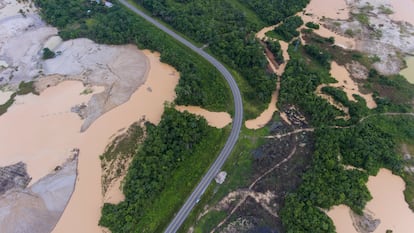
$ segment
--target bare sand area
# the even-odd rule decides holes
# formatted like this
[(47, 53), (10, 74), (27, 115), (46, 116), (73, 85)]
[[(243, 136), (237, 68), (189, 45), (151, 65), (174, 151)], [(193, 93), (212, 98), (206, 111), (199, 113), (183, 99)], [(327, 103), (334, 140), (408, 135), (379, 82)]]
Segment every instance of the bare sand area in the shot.
[(402, 75), (411, 83), (414, 84), (414, 56), (410, 56), (406, 58), (406, 60), (407, 68), (402, 70), (400, 73)]
[(8, 101), (13, 93), (14, 92), (8, 91), (4, 91), (0, 90), (0, 105), (1, 105)]
[(259, 39), (260, 40), (266, 40), (270, 39), (270, 38), (266, 36), (266, 33), (275, 29), (279, 24), (275, 25), (274, 25), (267, 27), (266, 27), (260, 30), (260, 31), (256, 33), (255, 37)]
[(176, 106), (175, 109), (182, 112), (187, 111), (190, 113), (200, 116), (204, 117), (207, 121), (210, 126), (218, 128), (223, 128), (232, 122), (232, 119), (230, 115), (226, 112), (212, 112), (197, 106)]
[[(409, 209), (408, 205), (405, 201), (403, 192), (405, 188), (405, 184), (401, 177), (394, 175), (387, 169), (381, 169), (377, 175), (378, 176), (370, 176), (367, 185), (373, 199), (368, 202), (364, 211), (370, 214), (374, 218), (380, 220), (380, 223), (373, 233), (383, 233), (389, 230), (399, 233), (412, 233), (414, 228), (414, 213)], [(351, 210), (346, 206), (342, 205), (333, 208), (328, 212), (328, 216), (334, 221), (338, 233), (356, 233), (358, 232), (353, 225), (354, 223), (351, 217)]]
[[(150, 69), (147, 80), (131, 97), (127, 102), (111, 110), (95, 121), (81, 136), (81, 141), (79, 147), (81, 152), (78, 169), (79, 169), (78, 180), (74, 193), (66, 209), (53, 232), (59, 233), (70, 232), (76, 232), (101, 233), (102, 229), (98, 225), (98, 221), (100, 217), (100, 210), (103, 203), (101, 195), (101, 170), (100, 166), (99, 155), (103, 153), (106, 146), (109, 142), (110, 137), (119, 130), (127, 127), (144, 116), (146, 120), (156, 124), (160, 121), (164, 108), (164, 102), (174, 100), (175, 96), (174, 90), (179, 78), (178, 73), (175, 69), (159, 61), (159, 54), (154, 54), (144, 50), (145, 55), (149, 58)], [(118, 193), (112, 195), (122, 195), (120, 189)]]
[(0, 0), (0, 19), (3, 18), (16, 15), (18, 14), (22, 14), (18, 11), (22, 10), (22, 12), (27, 13), (25, 14), (32, 13), (36, 10), (34, 6), (34, 4), (26, 3), (17, 3), (17, 1), (15, 0)]
[[(55, 76), (48, 78), (44, 78), (40, 79), (36, 86), (39, 91), (47, 87), (66, 79), (81, 80), (84, 84), (105, 87), (104, 91), (93, 96), (89, 102), (80, 114), (85, 120), (80, 130), (84, 131), (98, 118), (106, 112), (121, 104), (126, 102), (135, 91), (140, 86), (145, 82), (148, 64), (146, 56), (134, 45), (112, 46), (97, 44), (88, 39), (76, 39), (63, 42), (54, 49), (60, 51), (61, 55), (43, 62), (43, 73), (46, 75), (52, 75), (57, 74), (62, 75), (57, 80)], [(47, 43), (52, 44), (58, 42), (60, 38), (52, 37)]]
[[(25, 17), (16, 11), (14, 14), (8, 14), (0, 16), (0, 59), (2, 64), (0, 67), (0, 85), (7, 84), (15, 89), (21, 81), (30, 81), (37, 77), (41, 74), (41, 51), (43, 47), (43, 44), (48, 38), (57, 34), (57, 30), (52, 27), (46, 26), (37, 14), (33, 13), (27, 13)], [(6, 10), (8, 6), (13, 6), (19, 8), (27, 5), (23, 3), (18, 3), (14, 0), (10, 0), (4, 9), (0, 9), (0, 13), (2, 13)]]
[(74, 154), (75, 157), (64, 163), (60, 168), (41, 179), (29, 187), (24, 189), (18, 188), (14, 188), (0, 196), (0, 228), (2, 233), (14, 233), (18, 232), (43, 233), (50, 232), (54, 227), (65, 208), (73, 190), (75, 185), (77, 173), (77, 155)]

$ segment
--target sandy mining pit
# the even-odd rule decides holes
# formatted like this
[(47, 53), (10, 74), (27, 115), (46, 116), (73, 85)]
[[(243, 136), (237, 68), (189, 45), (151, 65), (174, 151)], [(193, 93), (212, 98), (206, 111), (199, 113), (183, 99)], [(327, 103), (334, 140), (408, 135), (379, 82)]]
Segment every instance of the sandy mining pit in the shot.
[(47, 60), (42, 63), (43, 71), (45, 77), (40, 78), (36, 84), (36, 89), (40, 92), (46, 88), (57, 84), (65, 80), (77, 80), (81, 81), (88, 86), (99, 86), (104, 87), (104, 91), (94, 95), (84, 107), (79, 108), (77, 112), (85, 120), (80, 131), (86, 130), (94, 121), (105, 113), (118, 106), (126, 102), (130, 97), (145, 81), (148, 70), (148, 61), (145, 55), (134, 45), (115, 46), (99, 45), (88, 39), (76, 39), (63, 42), (58, 46), (56, 46), (55, 51), (60, 51), (62, 55)]
[[(372, 57), (378, 58), (378, 61), (374, 63), (374, 67), (383, 74), (387, 75), (399, 73), (404, 66), (403, 60), (405, 55), (414, 53), (414, 25), (412, 24), (414, 8), (414, 4), (412, 0), (402, 0), (398, 1), (384, 0), (373, 1), (363, 0), (336, 0), (340, 2), (345, 2), (349, 11), (349, 18), (347, 19), (341, 17), (337, 18), (325, 17), (319, 16), (322, 25), (332, 31), (343, 37), (347, 37), (356, 40), (355, 48), (358, 50), (368, 54)], [(364, 18), (359, 16), (364, 14)]]

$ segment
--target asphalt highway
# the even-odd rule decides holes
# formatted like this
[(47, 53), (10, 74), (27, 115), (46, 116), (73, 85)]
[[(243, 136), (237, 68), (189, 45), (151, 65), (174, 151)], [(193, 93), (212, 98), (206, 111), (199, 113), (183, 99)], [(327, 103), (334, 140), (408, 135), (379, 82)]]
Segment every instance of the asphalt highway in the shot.
[(231, 74), (220, 62), (210, 55), (194, 45), (185, 39), (143, 12), (124, 0), (120, 0), (121, 3), (134, 12), (174, 38), (204, 58), (217, 68), (217, 69), (224, 77), (229, 85), (233, 95), (235, 112), (234, 114), (231, 133), (219, 155), (197, 186), (176, 215), (165, 231), (167, 233), (176, 233), (189, 214), (192, 209), (198, 202), (205, 191), (211, 182), (219, 172), (233, 149), (238, 139), (238, 138), (242, 124), (243, 116), (243, 108), (241, 94), (236, 82)]

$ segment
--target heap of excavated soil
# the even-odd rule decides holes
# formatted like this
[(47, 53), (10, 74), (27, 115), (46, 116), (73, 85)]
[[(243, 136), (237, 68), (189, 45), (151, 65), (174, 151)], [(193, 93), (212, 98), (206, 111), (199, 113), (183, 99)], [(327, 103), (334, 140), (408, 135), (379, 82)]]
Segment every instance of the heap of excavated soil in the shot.
[(79, 80), (88, 85), (97, 86), (101, 86), (105, 88), (103, 92), (93, 95), (91, 99), (87, 104), (82, 116), (85, 120), (81, 128), (81, 132), (85, 130), (98, 118), (106, 112), (126, 102), (130, 97), (145, 81), (148, 70), (148, 61), (145, 55), (134, 45), (114, 46), (96, 44), (92, 41), (88, 39), (77, 39), (64, 42), (54, 49), (62, 54), (54, 58), (46, 60), (42, 64), (44, 74), (53, 76), (41, 78), (36, 85), (37, 89), (41, 91), (47, 87), (68, 79)]
[(58, 220), (65, 208), (74, 189), (77, 173), (77, 155), (75, 158), (67, 162), (54, 172), (41, 179), (30, 187), (25, 189), (16, 188), (8, 191), (0, 197), (0, 228), (2, 233), (30, 232), (31, 233), (43, 233), (52, 231)]

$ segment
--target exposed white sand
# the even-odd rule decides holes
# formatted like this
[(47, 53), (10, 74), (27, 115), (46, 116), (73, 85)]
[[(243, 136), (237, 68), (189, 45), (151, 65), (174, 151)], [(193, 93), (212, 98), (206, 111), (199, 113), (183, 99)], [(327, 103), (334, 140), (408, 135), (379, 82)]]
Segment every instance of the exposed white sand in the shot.
[(55, 225), (63, 211), (73, 191), (76, 182), (77, 160), (76, 158), (65, 163), (60, 170), (56, 171), (41, 179), (31, 186), (22, 190), (18, 189), (10, 190), (0, 197), (0, 228), (2, 233), (30, 232), (31, 233), (46, 233), (51, 231)]
[(124, 178), (124, 176), (121, 176), (111, 183), (106, 192), (103, 201), (106, 203), (117, 204), (121, 202), (125, 199), (125, 197), (122, 191), (121, 187), (121, 183)]
[[(88, 39), (76, 39), (63, 42), (55, 49), (63, 53), (55, 58), (46, 60), (43, 64), (44, 73), (47, 75), (57, 74), (64, 75), (66, 79), (76, 79), (89, 84), (103, 86), (106, 90), (98, 95), (94, 95), (86, 108), (85, 120), (82, 126), (82, 131), (86, 130), (96, 119), (106, 112), (121, 104), (126, 102), (139, 86), (145, 82), (147, 72), (148, 62), (146, 57), (135, 45), (110, 46), (97, 44)], [(58, 39), (53, 39), (52, 42)]]
[(187, 111), (190, 113), (200, 116), (204, 117), (207, 121), (210, 126), (218, 128), (223, 128), (232, 122), (232, 119), (230, 115), (226, 112), (212, 112), (197, 106), (176, 106), (175, 109), (182, 112)]
[(0, 60), (0, 68), (4, 68), (2, 69), (7, 68), (9, 67), (7, 66), (9, 66), (7, 62), (3, 60)]
[(22, 14), (18, 12), (21, 10), (27, 14), (34, 12), (35, 8), (34, 9), (34, 4), (32, 5), (33, 7), (30, 7), (30, 4), (21, 2), (22, 3), (19, 3), (15, 0), (0, 0), (0, 19), (20, 14)]
[(55, 50), (62, 42), (62, 40), (60, 36), (53, 36), (49, 38), (44, 44), (43, 48), (49, 48), (51, 50)]
[(6, 102), (10, 99), (10, 97), (13, 93), (14, 92), (6, 91), (1, 91), (0, 89), (0, 105), (4, 104)]

